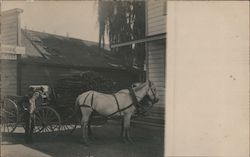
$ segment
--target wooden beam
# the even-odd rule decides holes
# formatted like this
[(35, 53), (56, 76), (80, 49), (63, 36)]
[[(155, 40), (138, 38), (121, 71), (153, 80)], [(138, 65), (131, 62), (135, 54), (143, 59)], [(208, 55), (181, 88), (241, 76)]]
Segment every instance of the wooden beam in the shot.
[(134, 44), (143, 43), (154, 41), (164, 39), (166, 38), (166, 33), (162, 33), (162, 34), (150, 36), (147, 37), (142, 39), (130, 41), (116, 44), (112, 44), (111, 47), (112, 48), (114, 48), (126, 46)]

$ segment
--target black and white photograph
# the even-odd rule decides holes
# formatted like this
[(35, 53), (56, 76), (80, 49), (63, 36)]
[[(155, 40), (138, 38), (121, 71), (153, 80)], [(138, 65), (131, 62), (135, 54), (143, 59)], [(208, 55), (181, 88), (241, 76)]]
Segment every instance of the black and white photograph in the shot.
[(90, 1), (38, 1), (34, 0), (20, 1), (2, 1), (1, 2), (1, 51), (0, 55), (1, 73), (1, 157), (164, 157), (165, 95), (166, 21), (167, 5), (166, 0), (153, 0), (145, 1), (141, 0), (111, 1), (102, 0)]
[(249, 55), (250, 49), (250, 0), (245, 0), (0, 0), (0, 111), (0, 157), (7, 157), (250, 157), (250, 104), (249, 98), (250, 84), (249, 80), (250, 64)]

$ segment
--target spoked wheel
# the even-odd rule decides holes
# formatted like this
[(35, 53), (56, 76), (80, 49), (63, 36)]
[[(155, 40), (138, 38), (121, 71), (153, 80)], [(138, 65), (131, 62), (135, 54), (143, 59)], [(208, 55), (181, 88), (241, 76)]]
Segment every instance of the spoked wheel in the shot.
[(10, 133), (14, 132), (15, 128), (16, 129), (18, 122), (18, 114), (19, 116), (18, 109), (16, 103), (12, 100), (8, 98), (4, 98), (4, 100), (1, 106), (1, 110), (0, 114), (1, 120), (1, 132), (5, 132)]
[(68, 108), (64, 110), (62, 114), (63, 114), (63, 117), (65, 117), (64, 120), (62, 120), (60, 131), (60, 135), (68, 135), (72, 134), (75, 130), (77, 126), (77, 115), (73, 113), (75, 113), (75, 112), (73, 108)]
[(61, 121), (59, 114), (52, 108), (47, 106), (41, 106), (43, 107), (38, 107), (35, 112), (34, 119), (34, 123), (35, 127), (33, 132), (36, 133), (54, 133), (54, 132), (58, 133), (60, 131)]
[(62, 123), (60, 130), (61, 130), (60, 136), (61, 135), (68, 135), (72, 134), (75, 130), (77, 125), (76, 124), (72, 124), (69, 122), (66, 122)]

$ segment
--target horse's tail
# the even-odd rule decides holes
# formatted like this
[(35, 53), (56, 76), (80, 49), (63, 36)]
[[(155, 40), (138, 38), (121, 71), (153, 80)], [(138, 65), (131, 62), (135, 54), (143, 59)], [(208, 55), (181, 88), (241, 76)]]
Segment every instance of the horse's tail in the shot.
[(75, 100), (74, 113), (76, 116), (80, 110), (79, 98), (77, 97), (76, 102)]
[[(77, 97), (76, 99), (74, 108), (75, 112), (76, 115), (80, 115), (81, 117), (82, 114), (80, 109), (83, 105), (84, 107), (84, 104), (86, 100), (90, 94), (92, 92), (86, 92), (82, 94)], [(84, 99), (84, 100), (82, 103), (81, 100), (83, 97)]]
[(77, 124), (78, 124), (81, 116), (80, 108), (78, 96), (75, 102), (74, 107), (73, 105), (71, 109), (74, 111), (72, 111), (73, 113), (70, 119), (73, 120), (71, 121)]

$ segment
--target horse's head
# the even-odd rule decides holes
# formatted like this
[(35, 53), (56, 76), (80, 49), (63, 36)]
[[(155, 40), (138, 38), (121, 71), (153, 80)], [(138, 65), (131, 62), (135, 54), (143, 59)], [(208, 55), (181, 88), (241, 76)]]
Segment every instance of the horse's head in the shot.
[(132, 88), (136, 89), (136, 88), (140, 90), (144, 90), (145, 88), (146, 92), (146, 96), (145, 94), (142, 100), (144, 103), (142, 104), (150, 104), (152, 105), (158, 102), (159, 101), (156, 88), (153, 82), (149, 81), (148, 81), (144, 83), (140, 83), (142, 82), (132, 84)]
[(148, 88), (146, 94), (147, 97), (148, 95), (149, 101), (150, 101), (154, 104), (158, 102), (159, 100), (157, 93), (156, 87), (155, 87), (154, 83), (149, 80), (147, 82)]

